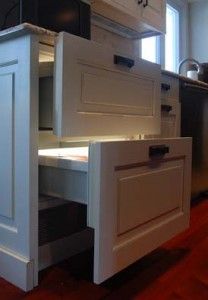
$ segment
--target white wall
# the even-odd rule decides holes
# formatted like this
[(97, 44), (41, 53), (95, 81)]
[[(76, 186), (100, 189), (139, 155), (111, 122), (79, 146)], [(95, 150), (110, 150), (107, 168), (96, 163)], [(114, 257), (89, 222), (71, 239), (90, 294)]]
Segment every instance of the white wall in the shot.
[(190, 36), (190, 56), (191, 56), (201, 62), (208, 62), (208, 1), (206, 0), (203, 0), (195, 2), (189, 4), (190, 24), (189, 28)]

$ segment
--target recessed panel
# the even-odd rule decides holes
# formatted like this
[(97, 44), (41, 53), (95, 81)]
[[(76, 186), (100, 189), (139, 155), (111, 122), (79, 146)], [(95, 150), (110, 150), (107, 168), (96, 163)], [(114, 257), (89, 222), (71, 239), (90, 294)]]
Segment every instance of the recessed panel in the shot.
[(177, 166), (162, 166), (156, 170), (149, 168), (142, 171), (138, 169), (138, 171), (131, 174), (131, 170), (123, 176), (122, 175), (118, 181), (118, 236), (129, 231), (140, 227), (169, 213), (182, 207), (183, 175), (183, 162), (179, 162)]
[(13, 112), (13, 74), (8, 74), (4, 75), (0, 75), (0, 87), (1, 85), (0, 94), (0, 119), (1, 123), (0, 130), (0, 157), (1, 158), (0, 169), (0, 216), (11, 218), (13, 214), (13, 125), (14, 121)]
[(81, 87), (81, 102), (78, 109), (83, 112), (89, 112), (104, 113), (128, 115), (153, 116), (154, 94), (155, 87), (153, 80), (146, 78), (142, 78), (138, 76), (115, 71), (92, 67), (86, 67), (82, 66), (81, 69), (82, 76)]

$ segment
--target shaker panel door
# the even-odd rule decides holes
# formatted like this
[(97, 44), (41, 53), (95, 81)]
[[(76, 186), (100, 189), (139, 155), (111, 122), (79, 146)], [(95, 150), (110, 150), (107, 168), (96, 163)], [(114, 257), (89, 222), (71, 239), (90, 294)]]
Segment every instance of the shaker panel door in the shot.
[(94, 228), (94, 281), (99, 284), (161, 245), (166, 241), (185, 229), (189, 226), (191, 168), (191, 138), (177, 138), (175, 139), (167, 139), (114, 142), (92, 143), (90, 147), (89, 168), (89, 207), (88, 222), (90, 227)]
[(160, 69), (159, 65), (153, 64), (138, 58), (119, 55), (111, 48), (66, 33), (62, 33), (57, 37), (55, 64), (55, 91), (54, 114), (54, 131), (56, 135), (63, 136), (81, 136), (130, 135), (146, 133), (159, 133), (160, 129)]

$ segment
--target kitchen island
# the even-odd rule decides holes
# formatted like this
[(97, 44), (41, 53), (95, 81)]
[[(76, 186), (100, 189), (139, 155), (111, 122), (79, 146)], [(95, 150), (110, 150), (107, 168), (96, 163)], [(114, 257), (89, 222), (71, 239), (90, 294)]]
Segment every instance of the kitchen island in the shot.
[[(145, 134), (159, 134), (161, 121), (160, 66), (142, 60), (136, 57), (127, 58), (109, 47), (65, 33), (58, 34), (26, 24), (0, 33), (0, 117), (2, 124), (0, 132), (1, 142), (0, 148), (2, 158), (0, 172), (1, 205), (0, 210), (0, 275), (27, 292), (38, 285), (38, 271), (66, 257), (66, 251), (69, 256), (82, 250), (89, 245), (94, 247), (93, 268), (93, 281), (99, 284), (125, 268), (189, 226), (191, 163), (191, 139), (178, 137), (166, 138), (144, 139)], [(78, 234), (72, 243), (71, 232), (63, 230), (63, 235), (67, 232), (69, 236), (59, 236), (56, 241), (50, 239), (53, 232), (49, 226), (43, 227), (47, 234), (46, 245), (40, 237), (40, 208), (46, 199), (55, 203), (60, 202), (57, 212), (65, 214), (66, 201), (72, 209), (79, 208), (86, 220), (80, 219), (84, 234)], [(53, 127), (50, 133), (53, 143), (45, 138), (44, 147), (39, 148), (39, 124), (38, 119), (40, 66), (40, 62), (53, 62), (54, 70), (52, 74), (54, 87), (53, 102)], [(72, 149), (71, 141), (79, 148), (79, 142), (85, 140), (87, 145), (82, 149)], [(50, 216), (56, 214), (56, 206), (50, 209)], [(70, 148), (66, 149), (50, 150), (48, 149)], [(65, 158), (64, 151), (69, 151)]]

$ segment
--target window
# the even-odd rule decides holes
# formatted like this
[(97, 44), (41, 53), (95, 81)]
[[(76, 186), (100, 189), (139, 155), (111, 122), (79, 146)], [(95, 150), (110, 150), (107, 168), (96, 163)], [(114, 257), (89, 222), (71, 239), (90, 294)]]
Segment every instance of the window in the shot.
[(169, 4), (167, 4), (166, 9), (166, 33), (165, 37), (151, 37), (142, 39), (141, 46), (141, 57), (149, 61), (161, 64), (164, 69), (171, 71), (176, 72), (179, 61), (179, 27), (180, 7), (176, 8)]
[(167, 4), (166, 13), (166, 25), (165, 46), (165, 69), (167, 70), (176, 72), (179, 61), (179, 12), (174, 8)]
[(158, 63), (160, 62), (159, 59), (159, 39), (156, 37), (150, 37), (142, 40), (141, 51), (143, 60), (144, 59), (150, 61), (154, 63)]

